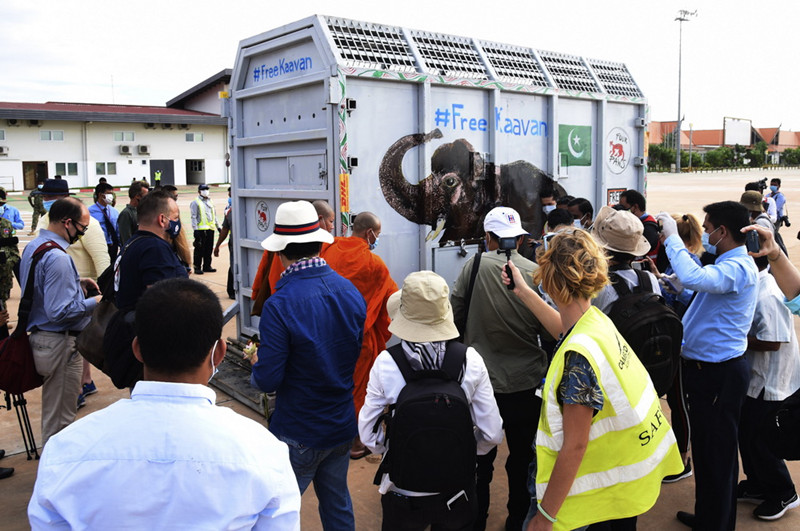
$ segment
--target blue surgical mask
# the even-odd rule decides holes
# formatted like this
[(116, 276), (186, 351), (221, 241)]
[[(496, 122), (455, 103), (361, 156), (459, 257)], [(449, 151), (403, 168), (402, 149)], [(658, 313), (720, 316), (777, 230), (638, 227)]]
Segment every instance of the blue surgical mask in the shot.
[(715, 255), (717, 254), (716, 246), (709, 243), (709, 239), (710, 235), (720, 228), (718, 227), (710, 233), (703, 232), (702, 237), (702, 242), (703, 246), (708, 253)]
[(577, 228), (583, 228), (583, 226), (581, 220), (582, 219), (574, 219), (573, 221), (573, 225)]
[(166, 232), (173, 240), (179, 235), (181, 228), (181, 222), (180, 218), (176, 220), (169, 220), (169, 225), (167, 229), (166, 228)]
[(227, 201), (227, 204), (229, 208), (232, 204), (232, 199), (229, 197)]
[(543, 211), (546, 216), (548, 214), (552, 211), (556, 209), (556, 205), (547, 205), (543, 206)]
[(48, 213), (50, 210), (50, 209), (56, 200), (46, 200), (48, 201), (43, 201), (43, 207)]
[(778, 186), (774, 185), (772, 185), (771, 184), (770, 189), (772, 193), (777, 193), (778, 190)]
[(43, 188), (43, 184), (39, 184), (38, 186), (37, 184), (37, 189), (41, 190)]
[(369, 246), (370, 250), (374, 250), (378, 245), (379, 239), (380, 238), (376, 236), (375, 241), (371, 244), (369, 244)]

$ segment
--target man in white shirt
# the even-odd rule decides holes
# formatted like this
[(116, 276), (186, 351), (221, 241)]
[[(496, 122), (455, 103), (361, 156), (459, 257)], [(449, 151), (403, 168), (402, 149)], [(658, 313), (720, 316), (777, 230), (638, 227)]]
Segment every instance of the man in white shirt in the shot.
[(263, 426), (224, 407), (215, 406), (215, 394), (206, 385), (225, 356), (226, 345), (222, 338), (222, 311), (217, 298), (205, 285), (186, 279), (170, 279), (156, 283), (146, 291), (137, 304), (134, 354), (144, 365), (144, 380), (137, 383), (129, 400), (122, 400), (69, 426), (50, 439), (42, 455), (28, 513), (32, 529), (75, 528), (102, 529), (122, 526), (133, 529), (299, 529), (300, 496), (286, 445), (275, 438)]
[[(402, 353), (413, 371), (444, 370), (448, 342), (458, 337), (459, 333), (454, 323), (447, 284), (443, 278), (429, 270), (411, 273), (406, 279), (402, 289), (391, 296), (386, 304), (392, 322), (388, 330), (401, 339)], [(476, 508), (474, 474), (470, 485), (463, 485), (459, 492), (415, 492), (398, 487), (387, 472), (380, 477), (379, 491), (382, 495), (383, 531), (433, 527), (446, 523), (449, 529), (471, 528)], [(470, 347), (466, 349), (460, 385), (468, 402), (472, 419), (477, 455), (484, 455), (502, 442), (502, 422), (486, 367), (479, 353)], [(360, 412), (358, 425), (361, 441), (374, 453), (385, 453), (392, 443), (391, 438), (387, 444), (383, 428), (375, 429), (376, 423), (386, 407), (396, 403), (406, 383), (402, 373), (389, 351), (384, 350), (378, 356), (371, 370), (365, 403)], [(435, 471), (429, 470), (430, 475), (435, 476)]]
[(742, 407), (739, 431), (740, 453), (744, 472), (747, 478), (738, 484), (737, 500), (759, 503), (752, 513), (761, 520), (775, 520), (783, 516), (786, 511), (800, 504), (792, 479), (784, 461), (771, 452), (764, 437), (763, 421), (773, 415), (782, 401), (800, 389), (800, 358), (798, 354), (798, 344), (791, 312), (783, 303), (784, 298), (773, 276), (769, 274), (767, 256), (755, 258), (759, 267), (758, 296), (754, 319), (748, 335), (748, 347), (746, 355), (751, 367), (751, 377), (745, 401)]

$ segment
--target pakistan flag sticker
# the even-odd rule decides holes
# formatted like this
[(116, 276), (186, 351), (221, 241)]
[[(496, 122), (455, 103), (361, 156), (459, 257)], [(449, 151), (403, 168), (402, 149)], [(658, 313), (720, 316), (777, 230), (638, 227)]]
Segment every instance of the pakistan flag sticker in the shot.
[(592, 162), (592, 147), (591, 136), (592, 126), (567, 125), (563, 124), (559, 126), (559, 151), (562, 156), (566, 155), (566, 166), (591, 166)]

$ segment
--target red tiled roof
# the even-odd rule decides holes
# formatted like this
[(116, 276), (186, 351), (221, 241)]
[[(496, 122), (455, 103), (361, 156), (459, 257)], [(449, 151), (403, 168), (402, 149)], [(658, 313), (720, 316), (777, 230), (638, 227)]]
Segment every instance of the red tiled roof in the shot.
[(213, 114), (165, 107), (103, 104), (56, 102), (37, 103), (0, 102), (0, 110), (7, 110), (60, 112), (97, 113), (139, 114), (179, 116), (219, 116)]
[(720, 128), (716, 130), (694, 130), (692, 134), (692, 141), (695, 146), (721, 146), (723, 141), (723, 132)]

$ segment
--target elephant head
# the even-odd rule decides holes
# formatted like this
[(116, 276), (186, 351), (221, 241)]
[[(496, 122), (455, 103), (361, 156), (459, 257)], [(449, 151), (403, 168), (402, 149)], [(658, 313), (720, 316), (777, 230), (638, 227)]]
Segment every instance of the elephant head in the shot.
[(442, 241), (476, 236), (475, 204), (484, 202), (482, 177), (484, 172), (483, 159), (466, 140), (462, 139), (438, 147), (431, 158), (431, 174), (415, 185), (408, 182), (402, 171), (402, 160), (409, 150), (434, 138), (442, 138), (442, 133), (438, 128), (425, 135), (413, 134), (400, 138), (387, 151), (382, 161), (379, 172), (382, 191), (388, 203), (399, 213), (408, 220), (421, 225), (429, 225), (435, 229), (427, 238), (433, 239), (446, 226)]

